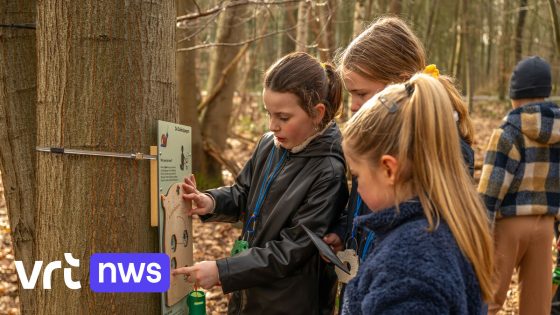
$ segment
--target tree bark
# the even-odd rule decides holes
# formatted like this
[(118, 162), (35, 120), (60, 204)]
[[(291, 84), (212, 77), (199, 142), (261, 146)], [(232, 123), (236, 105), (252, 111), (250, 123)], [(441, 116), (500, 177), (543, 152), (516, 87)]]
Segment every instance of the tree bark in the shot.
[(298, 12), (298, 17), (296, 37), (296, 51), (303, 51), (303, 52), (307, 51), (308, 24), (309, 3), (307, 1), (303, 1), (299, 3)]
[(356, 0), (338, 0), (337, 3), (338, 6), (336, 22), (336, 42), (339, 47), (345, 47), (351, 42), (353, 33), (353, 27), (355, 4)]
[[(207, 104), (202, 121), (202, 133), (205, 149), (205, 158), (207, 161), (206, 169), (199, 175), (200, 181), (205, 187), (214, 187), (222, 184), (221, 165), (218, 160), (214, 158), (210, 149), (222, 152), (226, 146), (226, 141), (230, 123), (231, 114), (233, 106), (233, 97), (236, 86), (237, 71), (236, 70), (237, 65), (233, 64), (228, 67), (236, 57), (240, 51), (245, 50), (247, 45), (230, 47), (226, 46), (216, 47), (212, 54), (211, 61), (211, 66), (207, 88), (208, 91), (215, 91), (215, 84), (222, 83), (222, 88), (215, 93), (208, 96), (214, 98)], [(242, 6), (229, 9), (222, 13), (218, 22), (218, 30), (216, 41), (220, 43), (235, 43), (240, 41), (244, 38), (245, 24), (240, 22), (246, 11), (246, 7)]]
[[(195, 174), (201, 172), (205, 163), (203, 145), (197, 106), (200, 101), (200, 96), (196, 68), (196, 50), (192, 51), (186, 51), (176, 52), (177, 99), (179, 110), (179, 123), (192, 127), (192, 170)], [(184, 40), (191, 33), (190, 29), (177, 27), (177, 48), (189, 48), (196, 44), (195, 38)], [(197, 9), (193, 0), (176, 0), (176, 4), (177, 16), (182, 16)]]
[[(156, 119), (177, 122), (178, 112), (175, 100), (175, 25), (176, 13), (173, 1), (164, 1), (158, 4), (141, 1), (115, 1), (103, 0), (91, 2), (43, 0), (39, 2), (37, 26), (38, 74), (37, 145), (115, 152), (148, 152), (150, 146), (156, 144)], [(46, 262), (64, 260), (63, 253), (67, 252), (80, 261), (80, 269), (72, 268), (72, 278), (81, 282), (82, 290), (71, 290), (65, 287), (61, 269), (53, 272), (53, 290), (35, 290), (38, 314), (160, 314), (160, 295), (143, 293), (95, 294), (88, 287), (90, 254), (102, 252), (159, 252), (157, 230), (150, 227), (149, 162), (107, 157), (60, 155), (41, 153), (38, 157), (37, 185), (38, 189), (36, 232), (37, 258)]]
[(388, 10), (389, 13), (397, 16), (401, 14), (402, 12), (402, 5), (401, 0), (391, 0)]
[(333, 25), (336, 19), (336, 14), (335, 10), (336, 6), (333, 0), (327, 0), (321, 6), (317, 6), (319, 18), (319, 23), (318, 27), (320, 34), (319, 46), (320, 60), (324, 62), (332, 60), (335, 51)]
[[(12, 28), (0, 28), (0, 170), (2, 177), (11, 230), (15, 259), (23, 262), (26, 270), (31, 270), (34, 262), (34, 241), (36, 202), (35, 203), (36, 170), (35, 148), (36, 144), (36, 123), (35, 116), (37, 97), (36, 38), (34, 29)], [(11, 1), (0, 0), (0, 24), (34, 24), (36, 17), (36, 0)], [(33, 314), (35, 310), (34, 296), (32, 291), (23, 289), (20, 283), (19, 287), (20, 307), (22, 314)]]
[(555, 0), (549, 0), (549, 7), (551, 16), (553, 23), (554, 32), (556, 45), (557, 49), (557, 52), (560, 52), (560, 24), (557, 12), (556, 3), (555, 5)]
[(523, 34), (523, 32), (525, 25), (525, 21), (527, 13), (527, 0), (520, 0), (519, 3), (520, 7), (519, 8), (518, 19), (516, 27), (515, 44), (515, 49), (514, 47), (515, 55), (515, 62), (518, 62), (522, 57)]
[(425, 48), (426, 46), (426, 51), (428, 54), (431, 50), (431, 48), (433, 40), (433, 32), (436, 26), (436, 22), (438, 21), (438, 17), (440, 8), (439, 4), (439, 0), (433, 0), (435, 1), (431, 4), (432, 5), (428, 4), (430, 6), (428, 10), (429, 12), (426, 30), (424, 38)]
[(498, 92), (500, 100), (504, 100), (506, 95), (507, 88), (507, 84), (509, 79), (510, 65), (510, 52), (511, 48), (510, 44), (511, 40), (511, 24), (508, 13), (510, 9), (510, 2), (505, 0), (503, 4), (502, 15), (502, 29), (499, 48), (501, 57), (499, 59), (499, 65)]
[(463, 24), (462, 9), (463, 1), (456, 1), (456, 9), (455, 29), (454, 40), (453, 51), (451, 56), (450, 65), (451, 72), (453, 77), (457, 77), (459, 71), (460, 65), (461, 47), (463, 39), (463, 28), (462, 30)]

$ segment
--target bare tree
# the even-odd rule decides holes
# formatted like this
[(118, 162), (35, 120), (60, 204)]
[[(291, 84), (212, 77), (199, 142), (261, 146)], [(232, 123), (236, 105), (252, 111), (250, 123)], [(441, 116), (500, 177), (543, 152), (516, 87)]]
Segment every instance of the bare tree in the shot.
[(555, 0), (549, 0), (549, 6), (551, 17), (553, 22), (553, 26), (555, 38), (557, 52), (560, 52), (560, 24), (557, 12)]
[(520, 0), (519, 3), (518, 19), (517, 21), (515, 39), (515, 49), (514, 47), (515, 55), (515, 62), (521, 60), (522, 56), (523, 35), (523, 31), (525, 27), (525, 22), (528, 8), (527, 7), (527, 0)]
[(307, 51), (308, 27), (309, 4), (306, 0), (299, 3), (298, 11), (298, 15), (296, 43), (296, 51)]
[[(219, 46), (214, 48), (210, 63), (210, 72), (207, 87), (209, 92), (201, 107), (199, 104), (199, 110), (204, 110), (202, 121), (202, 134), (205, 148), (207, 164), (200, 178), (203, 184), (210, 186), (216, 186), (222, 183), (221, 162), (225, 162), (222, 152), (225, 148), (230, 122), (234, 92), (236, 88), (236, 72), (237, 64), (249, 47), (246, 43), (242, 46)], [(222, 13), (219, 19), (216, 41), (220, 43), (237, 43), (245, 37), (245, 25), (243, 21), (247, 8), (243, 6), (228, 9)]]
[[(18, 25), (31, 25), (35, 22), (36, 12), (36, 0), (11, 1), (0, 0), (0, 24), (12, 26), (0, 28), (0, 167), (2, 175), (15, 256), (15, 260), (23, 261), (26, 270), (31, 270), (34, 262), (35, 201), (35, 173), (36, 165), (35, 160), (36, 128), (35, 114), (36, 106), (36, 37), (34, 27), (19, 27)], [(22, 314), (32, 314), (35, 310), (35, 306), (33, 292), (24, 289), (19, 285), (20, 306)]]
[[(156, 142), (156, 119), (176, 122), (178, 114), (175, 98), (175, 25), (176, 13), (173, 1), (164, 1), (155, 6), (139, 1), (116, 1), (104, 0), (89, 2), (44, 0), (39, 2), (37, 10), (38, 88), (37, 125), (37, 145), (115, 152), (147, 152)], [(74, 280), (81, 280), (82, 290), (69, 290), (64, 283), (61, 269), (53, 273), (52, 290), (32, 290), (36, 295), (36, 314), (155, 314), (160, 312), (160, 297), (156, 294), (95, 294), (88, 287), (90, 254), (101, 252), (158, 252), (157, 230), (150, 227), (149, 162), (105, 157), (60, 155), (42, 153), (38, 155), (37, 177), (36, 258), (48, 262), (63, 259), (62, 254), (67, 252), (80, 261), (80, 269), (72, 271)]]
[[(177, 99), (179, 110), (179, 123), (192, 126), (192, 167), (193, 173), (199, 173), (204, 169), (203, 164), (205, 163), (203, 146), (197, 106), (200, 101), (200, 95), (198, 85), (196, 66), (196, 50), (191, 51), (177, 51), (176, 56)], [(193, 47), (196, 43), (196, 37), (191, 36), (192, 31), (188, 26), (188, 24), (177, 28), (177, 49)], [(196, 10), (196, 3), (192, 0), (176, 0), (177, 17)]]

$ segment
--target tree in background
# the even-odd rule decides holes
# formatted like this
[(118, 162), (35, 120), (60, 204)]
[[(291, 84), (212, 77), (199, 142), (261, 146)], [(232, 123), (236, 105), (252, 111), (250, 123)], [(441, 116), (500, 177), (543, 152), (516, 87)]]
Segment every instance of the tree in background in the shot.
[[(34, 250), (35, 212), (36, 208), (35, 197), (36, 178), (35, 173), (36, 168), (35, 159), (36, 129), (35, 113), (37, 96), (36, 92), (36, 39), (34, 27), (36, 11), (36, 0), (11, 1), (7, 0), (0, 0), (0, 32), (0, 168), (5, 194), (13, 240), (15, 259), (23, 261), (26, 270), (31, 270), (34, 260)], [(25, 290), (19, 285), (21, 309), (23, 314), (33, 314), (35, 310), (33, 291)]]

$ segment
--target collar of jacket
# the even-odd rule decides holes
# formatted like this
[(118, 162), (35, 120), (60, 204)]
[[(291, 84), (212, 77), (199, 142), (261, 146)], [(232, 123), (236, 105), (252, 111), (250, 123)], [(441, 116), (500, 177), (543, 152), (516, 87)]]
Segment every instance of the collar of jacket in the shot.
[(358, 226), (372, 231), (377, 234), (386, 234), (400, 225), (405, 222), (424, 217), (424, 213), (423, 208), (418, 198), (413, 198), (398, 205), (398, 210), (396, 206), (395, 206), (378, 211), (359, 216), (354, 219), (354, 223)]
[[(323, 135), (327, 129), (329, 129), (334, 123), (334, 121), (331, 121), (320, 131), (309, 137), (302, 143), (294, 147), (289, 151), (294, 154), (301, 152), (307, 147), (310, 142), (319, 137)], [(280, 143), (274, 137), (274, 143), (277, 148), (281, 147), (280, 146)]]

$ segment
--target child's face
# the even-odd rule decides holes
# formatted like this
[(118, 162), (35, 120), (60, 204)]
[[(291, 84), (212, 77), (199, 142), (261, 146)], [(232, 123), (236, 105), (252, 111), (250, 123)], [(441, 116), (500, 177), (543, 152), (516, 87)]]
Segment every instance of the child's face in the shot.
[(385, 88), (385, 84), (378, 81), (371, 80), (364, 77), (354, 72), (349, 70), (345, 70), (343, 80), (344, 80), (344, 84), (352, 99), (350, 108), (352, 112), (357, 112), (361, 108), (364, 103), (376, 94)]
[(391, 177), (391, 173), (387, 171), (387, 166), (382, 164), (374, 166), (364, 158), (355, 157), (351, 154), (349, 154), (346, 146), (344, 146), (344, 151), (346, 160), (350, 168), (352, 175), (356, 177), (358, 185), (358, 192), (368, 208), (375, 212), (395, 205), (394, 178)]
[(319, 122), (315, 122), (298, 104), (298, 99), (296, 95), (292, 93), (286, 93), (276, 92), (265, 89), (263, 95), (264, 106), (269, 115), (269, 129), (273, 132), (276, 139), (285, 149), (290, 149), (302, 143), (309, 137), (315, 133), (315, 125)]

